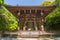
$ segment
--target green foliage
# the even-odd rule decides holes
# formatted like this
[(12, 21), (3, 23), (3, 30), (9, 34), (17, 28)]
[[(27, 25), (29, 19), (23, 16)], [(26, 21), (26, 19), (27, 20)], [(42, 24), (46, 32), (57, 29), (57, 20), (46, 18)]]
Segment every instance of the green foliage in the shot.
[(18, 23), (16, 18), (11, 14), (13, 13), (11, 13), (7, 10), (6, 9), (3, 5), (1, 8), (2, 8), (0, 11), (0, 30), (14, 30), (18, 27)]
[(60, 7), (60, 0), (59, 0), (54, 1), (58, 4), (58, 7)]
[(0, 11), (0, 30), (13, 30), (17, 29), (18, 25), (17, 19), (11, 14), (13, 13), (11, 13), (3, 6), (1, 6), (2, 9)]
[(0, 30), (4, 31), (5, 30), (13, 30), (17, 29), (18, 25), (17, 19), (11, 14), (13, 13), (11, 13), (5, 8), (3, 4), (3, 0), (0, 0)]
[(45, 24), (46, 29), (49, 30), (49, 29), (52, 30), (60, 30), (60, 5), (59, 7), (60, 3), (59, 1), (56, 1), (58, 4), (57, 8), (47, 16), (46, 17), (44, 22)]
[(3, 0), (0, 0), (0, 5), (4, 4), (3, 3)]
[(27, 22), (26, 25), (27, 27), (25, 28), (29, 29), (30, 28), (32, 30), (36, 29), (34, 27), (34, 23), (32, 22)]
[(48, 0), (47, 0), (43, 2), (42, 2), (40, 6), (50, 6), (54, 4), (55, 3)]
[(13, 30), (17, 29), (18, 25), (17, 19), (12, 15), (13, 14), (9, 12), (3, 5), (3, 0), (0, 0), (0, 30), (3, 30), (1, 31), (6, 30)]

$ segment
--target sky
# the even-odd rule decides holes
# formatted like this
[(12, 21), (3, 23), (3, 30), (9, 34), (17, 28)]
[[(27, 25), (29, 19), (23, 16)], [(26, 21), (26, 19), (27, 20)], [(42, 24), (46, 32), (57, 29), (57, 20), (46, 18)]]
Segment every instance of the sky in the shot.
[[(4, 0), (4, 3), (7, 4), (15, 6), (17, 5), (22, 6), (38, 6), (45, 0)], [(53, 0), (51, 0), (51, 1), (52, 1)]]

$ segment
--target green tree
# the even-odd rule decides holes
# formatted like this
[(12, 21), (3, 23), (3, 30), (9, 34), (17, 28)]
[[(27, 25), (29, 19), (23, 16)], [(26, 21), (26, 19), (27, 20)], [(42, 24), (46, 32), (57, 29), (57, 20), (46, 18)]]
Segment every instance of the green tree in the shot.
[(46, 29), (50, 30), (48, 29), (53, 30), (60, 30), (60, 0), (56, 0), (55, 4), (56, 2), (58, 4), (56, 9), (47, 16), (46, 17), (44, 22), (45, 24)]
[(2, 4), (3, 0), (0, 0), (0, 9), (1, 7), (0, 12), (0, 30), (4, 31), (5, 30), (16, 30), (18, 26), (18, 23), (16, 17), (13, 16), (15, 15), (11, 15), (13, 14), (9, 12), (4, 6), (3, 4), (2, 6), (3, 2)]
[(3, 1), (5, 0), (0, 0), (0, 5), (3, 5)]
[(54, 4), (54, 1), (52, 2), (48, 0), (44, 0), (46, 1), (42, 2), (40, 6), (50, 6)]

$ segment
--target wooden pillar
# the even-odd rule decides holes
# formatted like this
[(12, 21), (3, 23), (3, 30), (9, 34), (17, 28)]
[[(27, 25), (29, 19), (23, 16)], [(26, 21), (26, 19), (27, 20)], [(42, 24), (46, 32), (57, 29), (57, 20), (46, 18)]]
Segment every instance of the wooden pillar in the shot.
[(23, 30), (24, 32), (26, 29), (26, 25), (27, 21), (25, 21), (26, 20), (25, 16), (26, 10), (24, 10), (24, 25)]
[(27, 30), (26, 29), (26, 22), (27, 24), (26, 20), (24, 24), (23, 31)]
[(30, 12), (31, 14), (31, 9)]
[(20, 11), (18, 11), (18, 16), (17, 14), (18, 20), (18, 37), (20, 37), (20, 19), (19, 21), (20, 17)]
[(20, 9), (18, 12), (18, 16), (17, 14), (18, 18), (18, 30), (20, 30)]
[[(36, 17), (34, 22), (34, 26), (36, 31), (38, 30), (36, 20), (37, 22), (37, 16), (35, 14)], [(37, 13), (37, 10), (35, 10), (35, 13)]]
[(43, 18), (43, 13), (41, 9), (41, 31), (44, 31), (44, 27), (43, 23), (44, 19)]
[(35, 20), (36, 20), (35, 18), (34, 22), (34, 26), (36, 31), (38, 30), (37, 25)]

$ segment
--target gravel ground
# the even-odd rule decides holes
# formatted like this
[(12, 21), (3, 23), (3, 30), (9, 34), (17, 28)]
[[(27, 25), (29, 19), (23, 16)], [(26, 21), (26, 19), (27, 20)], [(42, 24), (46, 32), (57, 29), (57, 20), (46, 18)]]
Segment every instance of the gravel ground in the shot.
[(60, 38), (51, 38), (53, 39), (49, 38), (0, 38), (0, 40), (60, 40)]

